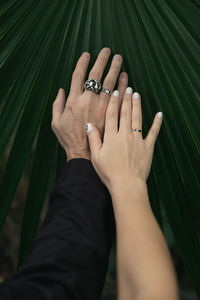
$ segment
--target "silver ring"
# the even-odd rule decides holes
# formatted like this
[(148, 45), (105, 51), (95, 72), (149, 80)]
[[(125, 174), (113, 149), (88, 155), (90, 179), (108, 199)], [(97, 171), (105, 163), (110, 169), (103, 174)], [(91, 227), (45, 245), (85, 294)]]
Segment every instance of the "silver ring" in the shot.
[(97, 94), (100, 92), (101, 88), (101, 83), (97, 81), (97, 80), (93, 78), (94, 79), (88, 79), (84, 84), (84, 88), (87, 90), (89, 90)]
[(102, 88), (101, 91), (107, 93), (105, 94), (111, 95), (112, 93), (110, 90)]
[(142, 130), (138, 129), (131, 129), (131, 132), (135, 131), (138, 132), (142, 132)]

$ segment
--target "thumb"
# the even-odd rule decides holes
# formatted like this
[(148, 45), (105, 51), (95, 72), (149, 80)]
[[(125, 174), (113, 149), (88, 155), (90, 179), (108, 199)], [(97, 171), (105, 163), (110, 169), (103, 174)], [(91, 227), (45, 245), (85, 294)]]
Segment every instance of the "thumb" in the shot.
[(64, 110), (65, 104), (65, 90), (61, 88), (60, 88), (57, 94), (55, 101), (53, 102), (52, 109), (52, 120), (54, 120), (56, 122), (61, 116)]
[(88, 137), (89, 144), (91, 153), (91, 157), (97, 157), (99, 151), (102, 146), (102, 143), (99, 131), (95, 126), (90, 123), (87, 123), (86, 125), (86, 129)]

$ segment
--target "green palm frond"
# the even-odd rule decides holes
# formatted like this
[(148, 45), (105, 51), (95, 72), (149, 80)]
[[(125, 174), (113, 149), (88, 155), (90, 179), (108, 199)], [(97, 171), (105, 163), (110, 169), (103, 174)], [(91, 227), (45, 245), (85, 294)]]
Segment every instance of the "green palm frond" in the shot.
[[(200, 216), (200, 161), (199, 157), (200, 151), (200, 37), (199, 33), (200, 23), (200, 4), (198, 0), (103, 0), (61, 1), (6, 0), (0, 3), (0, 83), (0, 158), (2, 159), (10, 140), (14, 138), (8, 160), (5, 165), (0, 187), (0, 223), (2, 228), (21, 177), (32, 152), (34, 154), (21, 232), (21, 241), (19, 259), (20, 265), (29, 254), (31, 242), (37, 230), (38, 222), (52, 171), (57, 176), (65, 161), (65, 156), (51, 129), (51, 107), (59, 88), (63, 87), (68, 95), (73, 70), (80, 55), (86, 50), (92, 54), (87, 76), (100, 50), (104, 47), (111, 47), (112, 53), (109, 62), (114, 54), (119, 53), (123, 56), (123, 65), (121, 71), (126, 71), (129, 76), (129, 86), (140, 93), (142, 98), (143, 122), (144, 138), (148, 132), (156, 112), (162, 111), (164, 117), (162, 127), (156, 142), (151, 172), (148, 179), (149, 193), (153, 210), (161, 227), (163, 226), (160, 205), (161, 201), (166, 212), (175, 240), (176, 246), (184, 262), (185, 267), (198, 296), (200, 297), (200, 248), (197, 224)], [(109, 68), (108, 64), (104, 73), (103, 80)]]

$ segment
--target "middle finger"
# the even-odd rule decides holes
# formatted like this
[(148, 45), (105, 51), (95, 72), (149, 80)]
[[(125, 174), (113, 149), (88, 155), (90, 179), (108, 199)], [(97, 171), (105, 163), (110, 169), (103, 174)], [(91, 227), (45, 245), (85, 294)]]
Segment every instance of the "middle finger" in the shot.
[[(107, 75), (104, 80), (102, 87), (111, 91), (111, 93), (112, 93), (121, 68), (122, 60), (122, 56), (118, 54), (116, 54), (113, 58), (110, 68), (110, 69)], [(101, 91), (100, 98), (102, 102), (108, 101), (108, 100), (110, 97), (110, 95), (106, 93)]]
[(100, 51), (100, 52), (94, 65), (89, 74), (88, 79), (92, 79), (93, 78), (97, 80), (97, 81), (101, 81), (101, 78), (103, 74), (104, 70), (111, 52), (110, 48), (106, 48), (108, 47), (104, 48)]

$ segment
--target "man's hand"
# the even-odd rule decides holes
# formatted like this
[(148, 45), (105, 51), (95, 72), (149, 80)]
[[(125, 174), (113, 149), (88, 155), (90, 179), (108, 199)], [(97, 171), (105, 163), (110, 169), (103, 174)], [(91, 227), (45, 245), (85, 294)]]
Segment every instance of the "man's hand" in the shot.
[[(85, 158), (90, 160), (90, 151), (85, 126), (90, 121), (99, 129), (101, 137), (103, 137), (106, 111), (110, 97), (111, 96), (101, 91), (100, 95), (88, 90), (84, 90), (85, 75), (89, 64), (90, 55), (88, 52), (84, 52), (79, 59), (72, 76), (72, 80), (69, 94), (66, 102), (65, 90), (61, 88), (58, 93), (52, 107), (52, 118), (51, 127), (65, 151), (67, 156), (67, 161), (73, 158)], [(122, 60), (121, 55), (114, 55), (109, 71), (101, 87), (114, 91), (113, 90), (120, 71)], [(109, 48), (103, 48), (100, 52), (94, 65), (89, 74), (89, 79), (95, 78), (97, 81), (101, 81), (102, 76), (109, 57), (111, 52)], [(124, 72), (120, 74), (118, 85), (118, 88), (121, 98), (128, 84), (128, 74)]]

